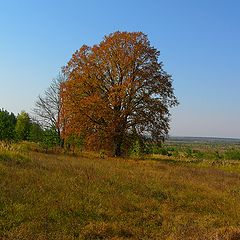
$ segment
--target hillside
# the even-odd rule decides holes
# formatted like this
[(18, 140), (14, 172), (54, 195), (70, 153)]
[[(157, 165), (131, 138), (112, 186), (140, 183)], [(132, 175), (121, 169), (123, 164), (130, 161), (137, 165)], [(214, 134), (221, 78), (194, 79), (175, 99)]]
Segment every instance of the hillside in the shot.
[(143, 239), (240, 239), (240, 164), (235, 164), (233, 169), (230, 165), (219, 167), (211, 164), (191, 163), (164, 160), (141, 160), (114, 158), (108, 158), (102, 159), (90, 153), (77, 157), (60, 154), (46, 154), (34, 152), (18, 153), (6, 151), (0, 153), (0, 181), (1, 185), (0, 206), (1, 213), (0, 224), (0, 239), (7, 239)]

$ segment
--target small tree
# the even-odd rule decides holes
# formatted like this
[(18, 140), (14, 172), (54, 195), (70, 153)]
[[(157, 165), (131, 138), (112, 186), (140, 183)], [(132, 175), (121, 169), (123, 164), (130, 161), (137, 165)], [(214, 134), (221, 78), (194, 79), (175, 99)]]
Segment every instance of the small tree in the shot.
[(34, 113), (36, 118), (42, 127), (42, 128), (47, 129), (51, 128), (53, 130), (54, 128), (60, 141), (59, 142), (60, 145), (63, 146), (63, 141), (61, 137), (61, 128), (59, 124), (59, 120), (61, 108), (60, 93), (61, 84), (65, 81), (65, 77), (66, 78), (64, 74), (60, 73), (55, 79), (53, 79), (51, 83), (49, 88), (47, 88), (42, 96), (40, 94), (35, 104), (35, 108), (33, 110)]
[(45, 129), (43, 133), (42, 140), (41, 138), (41, 143), (40, 143), (43, 148), (46, 151), (44, 152), (48, 152), (50, 150), (48, 149), (53, 149), (54, 147), (59, 146), (59, 137), (56, 131), (54, 130), (56, 129)]
[(43, 132), (44, 134), (43, 130), (40, 125), (36, 122), (31, 122), (30, 127), (29, 133), (29, 137), (28, 139), (33, 142), (36, 142), (37, 143), (42, 141), (43, 137)]
[(17, 116), (17, 120), (15, 129), (16, 137), (17, 140), (27, 140), (29, 135), (30, 127), (30, 118), (28, 114), (24, 111), (23, 111)]
[(15, 132), (16, 118), (14, 114), (7, 111), (3, 109), (1, 110), (0, 108), (0, 140), (13, 140), (15, 136)]
[(65, 141), (65, 146), (68, 151), (71, 150), (74, 155), (76, 153), (76, 149), (82, 151), (83, 146), (84, 142), (84, 140), (83, 136), (80, 136), (74, 133), (72, 133), (72, 134), (68, 136), (68, 137)]

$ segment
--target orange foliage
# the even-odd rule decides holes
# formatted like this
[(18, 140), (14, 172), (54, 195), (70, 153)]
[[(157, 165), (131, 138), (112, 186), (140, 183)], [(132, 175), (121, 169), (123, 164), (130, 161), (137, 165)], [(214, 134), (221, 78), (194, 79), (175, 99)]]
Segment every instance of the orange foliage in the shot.
[(89, 47), (85, 45), (75, 52), (65, 68), (64, 73), (68, 75), (68, 80), (62, 85), (61, 94), (62, 107), (61, 118), (61, 122), (64, 127), (64, 138), (73, 133), (85, 135), (86, 143), (92, 147), (114, 150), (116, 155), (120, 155), (123, 144), (129, 134), (134, 131), (140, 136), (148, 134), (155, 138), (161, 137), (169, 132), (169, 108), (177, 104), (177, 101), (173, 93), (171, 76), (166, 73), (162, 68), (162, 64), (158, 62), (159, 53), (150, 43), (146, 35), (140, 32), (116, 32), (105, 37), (100, 44)]

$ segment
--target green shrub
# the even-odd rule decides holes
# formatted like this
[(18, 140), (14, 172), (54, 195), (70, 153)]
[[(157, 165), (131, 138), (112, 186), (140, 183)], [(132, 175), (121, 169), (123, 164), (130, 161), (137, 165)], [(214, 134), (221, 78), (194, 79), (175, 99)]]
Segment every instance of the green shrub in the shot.
[(9, 151), (1, 151), (0, 154), (0, 161), (2, 162), (9, 163), (13, 163), (19, 165), (19, 164), (21, 165), (26, 163), (30, 161), (30, 159), (25, 156), (21, 155), (21, 154)]
[(154, 146), (153, 151), (154, 154), (158, 154), (166, 156), (170, 156), (174, 155), (175, 149), (176, 148), (170, 147), (155, 147)]
[(67, 139), (65, 139), (65, 148), (67, 151), (71, 151), (74, 155), (75, 154), (77, 150), (78, 151), (82, 152), (84, 145), (84, 137), (82, 135), (73, 134), (69, 135)]
[(193, 150), (192, 152), (192, 156), (199, 159), (203, 159), (204, 157), (204, 153), (199, 150)]
[(221, 154), (220, 154), (218, 150), (216, 152), (215, 150), (214, 156), (215, 154), (215, 159), (218, 159), (216, 160), (221, 159), (223, 158)]
[(142, 154), (141, 149), (141, 148), (139, 140), (136, 140), (132, 147), (130, 151), (130, 156), (134, 158), (140, 158)]
[(40, 146), (46, 151), (44, 152), (48, 152), (50, 150), (48, 149), (53, 149), (54, 147), (59, 146), (60, 142), (59, 136), (58, 135), (55, 129), (45, 129), (43, 135), (42, 140), (40, 144)]
[(227, 151), (226, 151), (224, 155), (225, 155), (225, 159), (232, 160), (240, 160), (240, 151), (236, 150), (229, 150)]

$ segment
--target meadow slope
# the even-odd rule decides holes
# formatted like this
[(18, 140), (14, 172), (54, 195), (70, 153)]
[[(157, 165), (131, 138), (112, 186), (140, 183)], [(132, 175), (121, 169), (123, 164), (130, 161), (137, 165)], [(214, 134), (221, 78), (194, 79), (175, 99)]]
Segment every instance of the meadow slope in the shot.
[(108, 158), (102, 159), (90, 154), (75, 157), (61, 154), (46, 154), (33, 152), (25, 153), (16, 153), (8, 151), (0, 152), (0, 184), (1, 188), (0, 201), (0, 239), (90, 239), (177, 239), (213, 239), (240, 239), (240, 169), (239, 164), (225, 168), (209, 164), (204, 164), (167, 161), (139, 160), (115, 158)]

